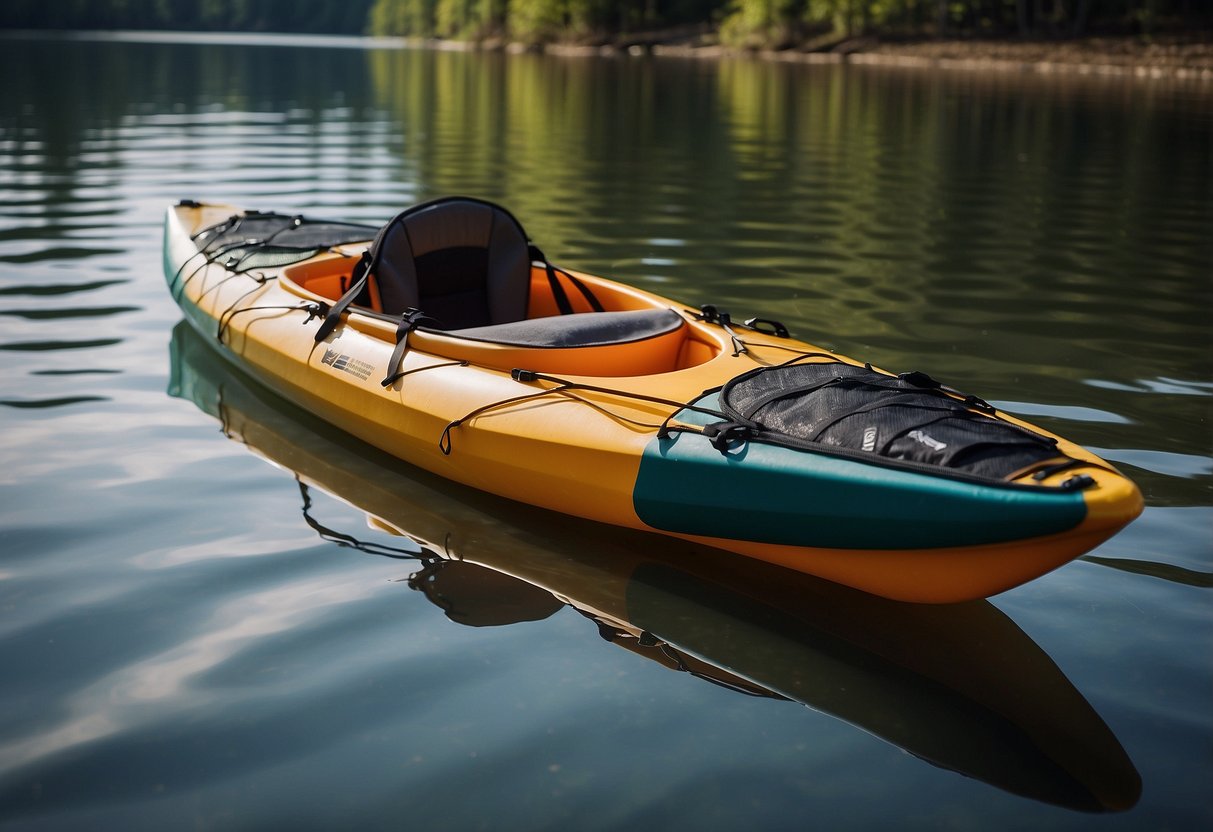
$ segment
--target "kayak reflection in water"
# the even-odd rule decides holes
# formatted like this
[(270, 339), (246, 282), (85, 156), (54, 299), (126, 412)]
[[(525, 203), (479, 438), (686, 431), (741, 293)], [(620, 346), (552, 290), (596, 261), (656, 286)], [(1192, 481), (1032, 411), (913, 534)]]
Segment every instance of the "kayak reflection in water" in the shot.
[[(1141, 778), (1114, 734), (1053, 661), (1008, 617), (987, 601), (935, 606), (895, 602), (722, 551), (664, 537), (603, 526), (515, 503), (460, 486), (397, 462), (278, 398), (231, 367), (186, 323), (173, 330), (171, 392), (220, 420), (228, 436), (295, 474), (302, 495), (304, 520), (322, 536), (341, 547), (420, 563), (407, 582), (458, 624), (483, 628), (544, 619), (568, 605), (593, 622), (599, 636), (640, 656), (743, 694), (795, 701), (845, 721), (931, 763), (1029, 798), (1084, 811), (1124, 811), (1140, 798)], [(318, 489), (365, 512), (372, 528), (403, 537), (400, 547), (364, 541), (324, 526), (312, 515), (311, 489)]]

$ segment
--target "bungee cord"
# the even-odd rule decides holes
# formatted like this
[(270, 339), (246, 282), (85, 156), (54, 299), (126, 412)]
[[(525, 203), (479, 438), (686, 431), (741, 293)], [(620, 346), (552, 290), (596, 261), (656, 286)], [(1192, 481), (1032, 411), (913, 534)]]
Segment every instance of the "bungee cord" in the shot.
[[(677, 413), (687, 410), (727, 420), (727, 416), (719, 410), (708, 408), (689, 402), (685, 402), (618, 389), (589, 384), (527, 370), (515, 369), (510, 372), (513, 379), (522, 383), (545, 381), (555, 383), (554, 387), (544, 388), (531, 393), (487, 403), (448, 423), (440, 436), (438, 447), (443, 454), (449, 456), (452, 450), (451, 431), (459, 427), (469, 420), (492, 410), (552, 395), (562, 395), (572, 391), (593, 392), (675, 408), (660, 425), (648, 425), (616, 414), (577, 396), (566, 396), (567, 399), (598, 407), (616, 418), (650, 427), (658, 428), (658, 438), (664, 438), (662, 431), (674, 428), (668, 423)], [(696, 402), (714, 391), (708, 390), (696, 397)], [(689, 427), (685, 427), (687, 431), (700, 432)]]
[[(230, 307), (220, 315), (216, 335), (218, 341), (225, 344), (224, 337), (232, 320), (238, 315), (258, 311), (309, 311), (309, 317), (304, 322), (322, 314), (319, 304), (306, 302), (295, 305), (279, 305), (253, 306), (238, 308)], [(250, 290), (242, 299), (254, 290)]]

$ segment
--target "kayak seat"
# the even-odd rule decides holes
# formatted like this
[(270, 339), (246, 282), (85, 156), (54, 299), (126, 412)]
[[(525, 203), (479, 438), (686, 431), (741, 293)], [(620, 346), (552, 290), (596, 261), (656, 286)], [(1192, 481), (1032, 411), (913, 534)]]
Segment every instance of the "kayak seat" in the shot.
[(483, 327), (522, 321), (527, 315), (531, 278), (531, 258), (526, 234), (516, 219), (506, 210), (491, 203), (467, 197), (450, 197), (423, 203), (399, 214), (383, 228), (372, 246), (373, 270), (384, 314), (399, 315), (411, 308), (420, 309), (443, 330)]
[(637, 342), (675, 332), (686, 324), (684, 319), (672, 309), (659, 309), (607, 312), (590, 312), (531, 319), (497, 325), (448, 330), (444, 334), (464, 339), (528, 348), (571, 348), (604, 346)]

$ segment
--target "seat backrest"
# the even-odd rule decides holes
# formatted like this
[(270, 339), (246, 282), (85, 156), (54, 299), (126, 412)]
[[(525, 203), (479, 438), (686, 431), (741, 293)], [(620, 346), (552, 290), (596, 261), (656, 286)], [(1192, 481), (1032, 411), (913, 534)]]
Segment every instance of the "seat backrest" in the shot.
[(371, 269), (377, 284), (384, 313), (399, 314), (410, 308), (420, 309), (443, 329), (458, 329), (507, 323), (526, 319), (529, 299), (531, 258), (527, 235), (511, 213), (492, 203), (468, 197), (448, 197), (414, 206), (398, 214), (380, 232), (370, 249)]

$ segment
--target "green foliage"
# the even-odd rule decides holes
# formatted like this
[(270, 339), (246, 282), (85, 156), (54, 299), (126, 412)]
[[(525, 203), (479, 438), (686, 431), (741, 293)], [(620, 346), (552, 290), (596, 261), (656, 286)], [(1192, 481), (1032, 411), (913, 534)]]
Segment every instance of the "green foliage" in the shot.
[(566, 0), (508, 0), (507, 11), (507, 19), (510, 32), (517, 36), (537, 40), (541, 40), (551, 36), (563, 26), (565, 21)]
[(805, 20), (807, 9), (807, 0), (735, 0), (730, 13), (721, 26), (721, 39), (734, 45), (753, 46), (777, 45), (792, 39), (799, 33), (801, 23)]
[(1148, 33), (1162, 26), (1193, 28), (1213, 24), (1210, 5), (1192, 0), (0, 0), (0, 29), (173, 29), (203, 31), (259, 31), (467, 38), (504, 34), (528, 41), (607, 38), (619, 33), (662, 29), (692, 24), (716, 26), (724, 43), (754, 47), (788, 46), (831, 31), (838, 37), (869, 33), (1051, 36), (1076, 35), (1093, 29)]
[[(428, 37), (436, 34), (436, 13), (438, 6), (444, 4), (439, 0), (376, 0), (371, 10), (368, 29), (372, 34), (384, 36), (405, 36)], [(448, 9), (444, 12), (452, 21), (456, 4), (447, 2)]]
[(471, 0), (437, 0), (434, 13), (434, 31), (438, 36), (452, 38), (464, 36), (471, 21)]

